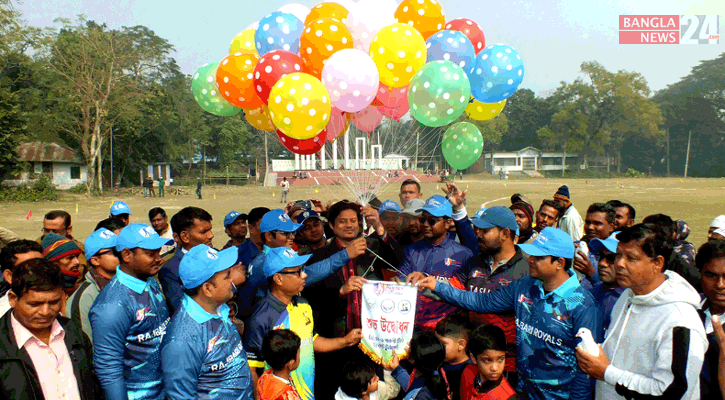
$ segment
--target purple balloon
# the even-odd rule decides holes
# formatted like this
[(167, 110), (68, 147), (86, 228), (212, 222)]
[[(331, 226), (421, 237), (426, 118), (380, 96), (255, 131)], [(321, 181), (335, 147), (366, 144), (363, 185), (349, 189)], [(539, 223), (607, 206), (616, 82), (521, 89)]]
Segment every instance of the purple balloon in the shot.
[(321, 74), (322, 82), (330, 95), (332, 104), (339, 109), (346, 112), (357, 112), (366, 108), (375, 98), (379, 83), (379, 74), (376, 66), (368, 54), (356, 49), (343, 49), (332, 55), (326, 62)]

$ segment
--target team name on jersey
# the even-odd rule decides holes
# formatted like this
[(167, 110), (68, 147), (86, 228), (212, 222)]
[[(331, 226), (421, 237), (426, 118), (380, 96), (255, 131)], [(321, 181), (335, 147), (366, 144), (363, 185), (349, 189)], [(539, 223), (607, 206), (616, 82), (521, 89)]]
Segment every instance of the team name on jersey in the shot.
[(545, 342), (559, 346), (563, 345), (562, 344), (562, 339), (554, 337), (550, 334), (539, 329), (529, 325), (522, 321), (520, 321), (517, 317), (516, 322), (516, 326), (520, 329), (528, 334), (545, 341)]
[(166, 327), (170, 320), (168, 317), (161, 325), (151, 331), (137, 335), (137, 341), (140, 343), (157, 337), (162, 336), (166, 333)]
[(232, 361), (240, 355), (243, 349), (242, 343), (239, 343), (232, 353), (228, 356), (227, 356), (225, 360), (221, 362), (213, 364), (211, 367), (211, 371), (217, 371), (223, 369), (229, 365)]

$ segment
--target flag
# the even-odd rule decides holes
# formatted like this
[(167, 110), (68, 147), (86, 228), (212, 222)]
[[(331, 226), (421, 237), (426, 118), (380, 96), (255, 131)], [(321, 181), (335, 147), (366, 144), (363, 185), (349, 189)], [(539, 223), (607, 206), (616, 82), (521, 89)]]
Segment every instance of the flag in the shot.
[(319, 190), (317, 189), (316, 188), (314, 192), (316, 193), (319, 193)]
[(216, 200), (216, 194), (213, 194), (213, 199)]
[(32, 216), (32, 210), (30, 210), (26, 216), (26, 220), (29, 220)]
[(79, 211), (79, 207), (77, 202), (76, 205), (76, 215)]

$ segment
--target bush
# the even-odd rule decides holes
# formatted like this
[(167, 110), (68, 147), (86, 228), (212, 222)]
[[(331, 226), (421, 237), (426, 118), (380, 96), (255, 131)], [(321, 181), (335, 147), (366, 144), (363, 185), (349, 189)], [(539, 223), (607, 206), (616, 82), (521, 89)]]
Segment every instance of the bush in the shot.
[(26, 185), (22, 185), (16, 188), (2, 188), (0, 191), (0, 201), (16, 201), (20, 202), (41, 201), (53, 201), (58, 199), (58, 194), (48, 175), (41, 174), (35, 182), (29, 187)]
[(78, 194), (86, 194), (87, 192), (87, 186), (85, 183), (81, 183), (69, 189), (68, 190), (69, 193)]
[(632, 168), (629, 168), (626, 173), (626, 176), (630, 178), (643, 178), (645, 177), (645, 173), (644, 173)]

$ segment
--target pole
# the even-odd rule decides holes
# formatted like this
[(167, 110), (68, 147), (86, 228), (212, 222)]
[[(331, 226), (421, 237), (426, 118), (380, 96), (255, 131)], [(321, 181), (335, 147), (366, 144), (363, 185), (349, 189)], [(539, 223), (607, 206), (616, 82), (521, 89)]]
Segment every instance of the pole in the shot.
[(667, 158), (666, 162), (667, 168), (667, 176), (671, 175), (670, 174), (670, 140), (669, 129), (667, 129), (666, 132), (666, 153)]
[(229, 186), (229, 169), (227, 165), (226, 168), (226, 186)]
[(562, 166), (562, 177), (564, 177), (566, 167), (566, 163), (565, 158), (566, 160), (566, 151), (564, 147), (563, 148)]
[(113, 162), (113, 129), (111, 125), (110, 132), (110, 169), (111, 187), (112, 191), (114, 188), (113, 167), (114, 167)]
[(418, 170), (418, 162), (419, 144), (419, 137), (420, 131), (416, 132), (416, 145), (415, 160), (414, 165), (415, 163), (413, 170)]
[(687, 178), (688, 174), (689, 161), (690, 151), (691, 142), (692, 130), (690, 130), (688, 136), (688, 141), (686, 157), (685, 169), (684, 174), (684, 178)]
[(268, 156), (268, 136), (265, 132), (264, 137), (264, 142), (265, 162), (265, 182), (268, 172), (269, 165)]

